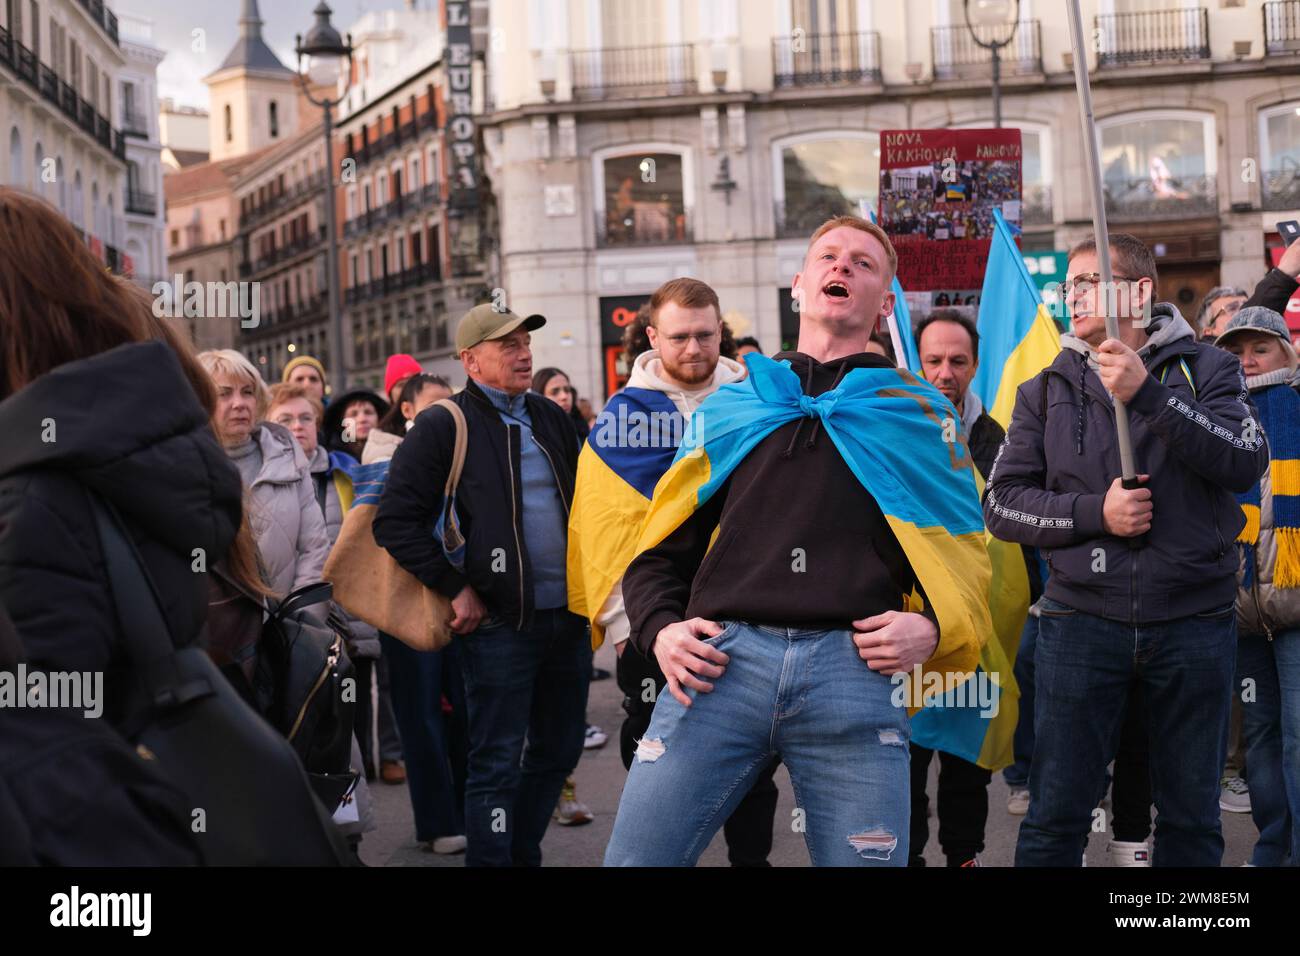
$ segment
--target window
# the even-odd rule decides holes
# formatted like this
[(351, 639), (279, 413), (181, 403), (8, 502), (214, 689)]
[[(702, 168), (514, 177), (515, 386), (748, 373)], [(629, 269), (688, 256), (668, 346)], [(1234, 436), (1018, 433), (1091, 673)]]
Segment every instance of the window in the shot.
[(21, 136), (17, 127), (11, 128), (10, 141), (10, 175), (9, 182), (16, 184), (23, 184), (25, 180), (23, 166)]
[(33, 190), (37, 195), (44, 196), (45, 192), (43, 161), (43, 148), (39, 141), (35, 144), (34, 151), (33, 182)]
[(58, 201), (60, 210), (66, 216), (68, 215), (67, 188), (64, 173), (64, 166), (61, 156), (56, 161), (56, 178), (58, 190)]
[(845, 214), (861, 215), (876, 205), (879, 186), (879, 137), (845, 132), (828, 132), (804, 137), (794, 142), (778, 142), (775, 147), (775, 196), (777, 203), (777, 235), (781, 238), (806, 238), (823, 222), (836, 215)]
[(279, 133), (278, 110), (278, 106), (277, 102), (273, 100), (269, 106), (269, 129), (271, 138), (277, 138)]
[(224, 136), (225, 142), (229, 143), (233, 141), (233, 130), (232, 109), (230, 105), (226, 104), (223, 109), (224, 125)]
[(1263, 208), (1278, 210), (1300, 208), (1300, 102), (1290, 102), (1261, 111), (1259, 136), (1262, 161), (1261, 178)]
[[(859, 29), (857, 18), (857, 0), (792, 0), (792, 16), (794, 25), (803, 27), (807, 34), (812, 36), (856, 33)], [(957, 7), (961, 7), (961, 0), (957, 0)]]
[(179, 247), (179, 229), (172, 229), (170, 232), (170, 244), (174, 251)]
[(630, 153), (597, 160), (602, 190), (597, 196), (603, 218), (603, 234), (598, 237), (603, 244), (621, 245), (689, 241), (688, 212), (689, 203), (685, 191), (686, 178), (683, 154), (656, 151)]
[(36, 0), (30, 0), (31, 38), (30, 47), (34, 52), (38, 60), (43, 59), (41, 55), (40, 14), (40, 9)]
[(411, 191), (420, 190), (422, 183), (420, 172), (420, 163), (419, 156), (410, 156), (408, 167), (409, 171), (408, 176), (408, 186)]
[(1212, 115), (1188, 111), (1151, 111), (1108, 118), (1098, 123), (1103, 181), (1108, 203), (1117, 213), (1138, 217), (1175, 215), (1179, 218), (1212, 214), (1217, 210), (1214, 176), (1216, 171), (1216, 146), (1214, 121)]
[(663, 43), (664, 29), (662, 18), (663, 4), (646, 2), (642, 0), (601, 0), (602, 47), (606, 49), (638, 47)]

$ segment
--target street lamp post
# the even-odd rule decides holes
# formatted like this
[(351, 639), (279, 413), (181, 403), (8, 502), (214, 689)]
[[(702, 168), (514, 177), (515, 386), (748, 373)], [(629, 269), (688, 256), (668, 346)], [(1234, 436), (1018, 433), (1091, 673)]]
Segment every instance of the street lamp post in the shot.
[[(963, 9), (966, 25), (975, 43), (980, 47), (991, 51), (993, 112), (995, 128), (1001, 128), (1001, 51), (1013, 41), (1018, 27), (1020, 8), (1020, 0), (975, 0), (974, 22), (972, 22), (971, 0), (963, 0)], [(982, 40), (976, 29), (976, 24), (992, 28), (1007, 26), (1009, 12), (1013, 14), (1010, 23), (1010, 30), (1005, 39)]]
[[(297, 34), (295, 50), (297, 56), (298, 76), (305, 97), (313, 104), (322, 107), (326, 157), (327, 184), (325, 210), (328, 246), (328, 260), (326, 270), (330, 320), (328, 334), (330, 353), (330, 376), (334, 395), (342, 395), (346, 389), (346, 364), (344, 356), (337, 231), (334, 162), (332, 146), (333, 121), (332, 110), (342, 102), (350, 85), (353, 50), (350, 33), (345, 41), (330, 23), (331, 8), (322, 0), (313, 12), (316, 22), (306, 35)], [(322, 68), (331, 72), (340, 67), (340, 60), (346, 59), (343, 91), (337, 99), (326, 98), (319, 100), (312, 96), (303, 63), (304, 56), (310, 61), (307, 69)]]

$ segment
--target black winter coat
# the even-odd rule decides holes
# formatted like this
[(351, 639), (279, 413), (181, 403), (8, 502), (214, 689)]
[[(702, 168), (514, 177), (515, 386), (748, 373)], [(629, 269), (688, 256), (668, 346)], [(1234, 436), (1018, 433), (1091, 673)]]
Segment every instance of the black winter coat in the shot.
[[(447, 560), (433, 532), (440, 509), (454, 443), (454, 423), (447, 409), (434, 406), (421, 413), (394, 455), (384, 491), (373, 521), (373, 537), (399, 564), (428, 587), (451, 599), (470, 583), (490, 612), (521, 630), (529, 629), (534, 611), (532, 579), (524, 537), (521, 463), (521, 425), (506, 425), (483, 391), (472, 380), (452, 400), (463, 410), (468, 430), (466, 459), (456, 497), (456, 510), (466, 542), (465, 574), (457, 570)], [(567, 518), (573, 498), (579, 443), (572, 419), (558, 404), (531, 391), (524, 396), (535, 439), (553, 467)]]
[(194, 643), (207, 616), (208, 575), (193, 570), (201, 554), (205, 567), (222, 558), (234, 538), (241, 518), (241, 477), (220, 446), (174, 352), (162, 342), (130, 344), (58, 367), (0, 403), (0, 434), (5, 435), (0, 460), (0, 603), (9, 611), (31, 665), (56, 671), (104, 671), (105, 719), (112, 725), (120, 719), (125, 686), (123, 650), (87, 488), (116, 506), (157, 587), (169, 632), (178, 648)]

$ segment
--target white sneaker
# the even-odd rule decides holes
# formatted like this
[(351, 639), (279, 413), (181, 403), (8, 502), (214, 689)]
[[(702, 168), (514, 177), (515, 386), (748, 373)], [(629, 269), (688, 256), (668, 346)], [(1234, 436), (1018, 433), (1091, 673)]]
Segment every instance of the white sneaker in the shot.
[(1007, 801), (1007, 812), (1013, 815), (1026, 815), (1029, 807), (1030, 799), (1030, 794), (1028, 789), (1019, 789), (1013, 788), (1010, 792)]
[(606, 745), (609, 736), (599, 727), (595, 725), (587, 725), (584, 742), (584, 749), (596, 749)]
[(428, 846), (433, 853), (441, 855), (455, 855), (465, 852), (467, 845), (467, 838), (463, 835), (453, 835), (435, 838)]
[(1221, 810), (1229, 812), (1242, 813), (1249, 813), (1251, 809), (1251, 804), (1247, 782), (1239, 777), (1226, 777), (1221, 782), (1221, 791), (1219, 803)]
[(1111, 840), (1107, 849), (1111, 865), (1117, 867), (1151, 867), (1151, 852), (1149, 846), (1146, 842), (1128, 842)]

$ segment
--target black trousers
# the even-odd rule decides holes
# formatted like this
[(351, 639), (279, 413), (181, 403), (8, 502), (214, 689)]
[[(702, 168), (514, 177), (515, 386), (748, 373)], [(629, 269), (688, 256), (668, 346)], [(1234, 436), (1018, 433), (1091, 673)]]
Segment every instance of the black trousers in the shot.
[(1149, 742), (1144, 701), (1140, 686), (1135, 683), (1131, 689), (1116, 751), (1111, 789), (1112, 801), (1112, 832), (1115, 840), (1129, 842), (1143, 842), (1150, 836), (1152, 795), (1149, 761)]
[[(937, 814), (939, 822), (938, 838), (949, 866), (957, 867), (971, 860), (984, 849), (984, 836), (988, 813), (988, 788), (992, 772), (959, 757), (940, 751), (937, 804)], [(910, 821), (909, 866), (926, 866), (923, 853), (929, 838), (927, 778), (929, 766), (936, 751), (910, 743), (911, 816)]]
[[(756, 779), (754, 785), (724, 825), (724, 837), (728, 847), (729, 862), (735, 867), (767, 867), (773, 840), (773, 830), (778, 794), (773, 778), (780, 761), (775, 757)], [(630, 770), (639, 738), (643, 737), (650, 724), (655, 701), (666, 685), (666, 680), (656, 660), (647, 658), (629, 643), (616, 663), (616, 681), (625, 696), (623, 706), (626, 715), (620, 731), (620, 753), (625, 767)]]

